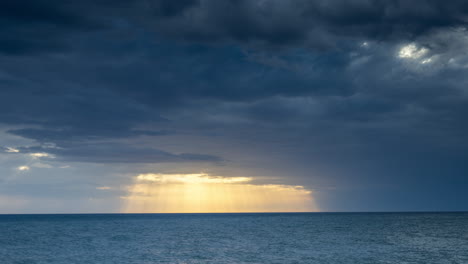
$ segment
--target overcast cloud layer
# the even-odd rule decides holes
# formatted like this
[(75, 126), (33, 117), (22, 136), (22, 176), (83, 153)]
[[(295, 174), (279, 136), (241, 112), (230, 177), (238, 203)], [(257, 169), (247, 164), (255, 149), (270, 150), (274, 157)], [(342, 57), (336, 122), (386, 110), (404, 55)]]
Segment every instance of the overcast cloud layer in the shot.
[[(70, 211), (70, 203), (80, 212), (118, 210), (117, 202), (134, 175), (141, 173), (191, 173), (203, 171), (216, 175), (254, 177), (257, 181), (301, 185), (313, 190), (321, 209), (330, 211), (379, 210), (468, 210), (467, 177), (468, 53), (468, 5), (467, 1), (339, 0), (309, 1), (256, 0), (102, 1), (8, 1), (0, 6), (0, 212), (43, 210), (53, 212)], [(34, 200), (47, 201), (49, 205), (38, 209)]]

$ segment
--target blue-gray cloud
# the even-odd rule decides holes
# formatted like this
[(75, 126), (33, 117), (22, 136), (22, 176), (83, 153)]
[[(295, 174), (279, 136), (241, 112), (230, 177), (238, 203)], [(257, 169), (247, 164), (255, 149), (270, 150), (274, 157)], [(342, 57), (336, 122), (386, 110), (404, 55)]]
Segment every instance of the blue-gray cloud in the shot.
[(222, 158), (212, 155), (208, 155), (192, 153), (185, 153), (175, 154), (153, 148), (145, 147), (135, 147), (123, 144), (111, 143), (95, 143), (89, 144), (76, 142), (71, 144), (59, 146), (52, 145), (52, 147), (45, 145), (41, 146), (15, 147), (15, 151), (11, 151), (12, 148), (2, 147), (3, 151), (13, 155), (44, 153), (42, 160), (54, 161), (73, 162), (106, 163), (150, 163), (152, 164), (164, 162), (221, 162)]

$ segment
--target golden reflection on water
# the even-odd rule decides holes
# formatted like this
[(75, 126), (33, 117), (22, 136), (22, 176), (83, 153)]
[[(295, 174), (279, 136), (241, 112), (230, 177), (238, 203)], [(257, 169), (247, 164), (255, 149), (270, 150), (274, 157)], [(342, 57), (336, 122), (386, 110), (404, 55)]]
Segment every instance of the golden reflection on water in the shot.
[(257, 185), (252, 183), (252, 177), (225, 177), (211, 176), (207, 174), (139, 174), (135, 179), (134, 185), (130, 187), (127, 196), (122, 197), (123, 205), (122, 211), (126, 213), (206, 213), (211, 212), (215, 213), (228, 212), (309, 212), (318, 210), (312, 195), (312, 191), (308, 190), (301, 186), (270, 184)]

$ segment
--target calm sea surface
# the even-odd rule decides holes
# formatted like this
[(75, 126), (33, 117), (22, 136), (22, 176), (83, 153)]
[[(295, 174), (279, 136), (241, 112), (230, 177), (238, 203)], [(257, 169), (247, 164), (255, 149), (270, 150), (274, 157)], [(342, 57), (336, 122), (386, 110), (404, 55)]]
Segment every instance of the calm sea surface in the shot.
[(304, 214), (182, 214), (164, 215), (158, 214), (124, 215), (115, 214), (103, 215), (0, 215), (0, 264), (19, 263), (203, 263), (353, 263), (359, 264), (370, 263), (451, 263), (459, 263), (468, 264), (468, 213), (319, 213)]

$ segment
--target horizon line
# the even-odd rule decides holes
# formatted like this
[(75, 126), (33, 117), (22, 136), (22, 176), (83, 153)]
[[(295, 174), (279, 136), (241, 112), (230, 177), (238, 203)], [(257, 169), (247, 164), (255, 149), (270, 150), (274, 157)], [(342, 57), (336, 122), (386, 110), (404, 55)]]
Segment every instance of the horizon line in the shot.
[(299, 212), (301, 211), (295, 212), (197, 212), (165, 213), (107, 213), (0, 213), (0, 216), (11, 215), (188, 215), (227, 214), (365, 214), (376, 213), (374, 214), (383, 213), (468, 213), (468, 210), (441, 210), (437, 211), (418, 210), (414, 211), (333, 211), (311, 212)]

